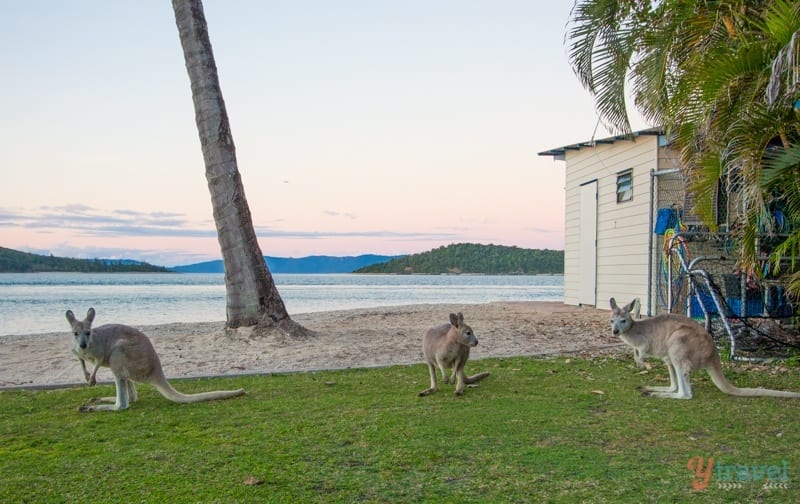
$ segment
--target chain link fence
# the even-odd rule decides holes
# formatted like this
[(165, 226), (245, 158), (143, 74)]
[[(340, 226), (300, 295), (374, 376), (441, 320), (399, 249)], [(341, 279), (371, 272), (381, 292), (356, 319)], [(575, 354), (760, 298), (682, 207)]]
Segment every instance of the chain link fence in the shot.
[[(691, 213), (692, 203), (686, 193), (682, 173), (678, 170), (668, 170), (661, 173), (654, 172), (653, 215), (653, 235), (651, 251), (650, 296), (652, 314), (681, 313), (704, 322), (720, 347), (727, 350), (731, 357), (739, 359), (758, 359), (768, 357), (787, 357), (800, 348), (800, 336), (796, 322), (797, 306), (786, 294), (786, 279), (779, 277), (746, 275), (736, 268), (736, 241), (726, 232), (710, 233), (697, 216)], [(730, 210), (736, 203), (728, 192), (721, 190), (722, 197), (715, 203), (720, 230), (728, 229)]]

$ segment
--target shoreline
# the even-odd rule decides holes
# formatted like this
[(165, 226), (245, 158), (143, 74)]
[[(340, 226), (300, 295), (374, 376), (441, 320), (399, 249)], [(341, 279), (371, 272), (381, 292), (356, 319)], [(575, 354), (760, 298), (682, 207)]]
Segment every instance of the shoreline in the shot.
[[(421, 339), (427, 328), (447, 322), (449, 313), (462, 312), (479, 339), (479, 345), (472, 350), (471, 361), (492, 357), (547, 355), (618, 351), (625, 347), (608, 329), (608, 312), (591, 308), (566, 305), (559, 301), (516, 301), (466, 305), (425, 304), (353, 309), (299, 314), (291, 318), (314, 332), (313, 336), (298, 339), (276, 331), (266, 335), (256, 335), (251, 327), (226, 331), (224, 322), (174, 323), (144, 326), (135, 326), (150, 338), (158, 353), (165, 373), (169, 379), (229, 376), (377, 367), (422, 363)], [(51, 388), (83, 385), (79, 362), (70, 352), (71, 336), (66, 326), (64, 332), (0, 336), (0, 388)], [(97, 376), (98, 383), (114, 381), (109, 368), (101, 368)]]

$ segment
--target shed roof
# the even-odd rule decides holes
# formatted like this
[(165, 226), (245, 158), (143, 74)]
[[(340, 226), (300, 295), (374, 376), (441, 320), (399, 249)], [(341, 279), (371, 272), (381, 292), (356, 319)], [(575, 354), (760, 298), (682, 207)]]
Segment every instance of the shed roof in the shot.
[(539, 152), (538, 155), (543, 156), (553, 156), (556, 158), (564, 159), (566, 152), (572, 150), (579, 150), (582, 148), (593, 147), (599, 144), (612, 144), (618, 141), (629, 140), (633, 137), (652, 135), (664, 135), (664, 130), (660, 127), (655, 127), (637, 131), (630, 134), (618, 135), (597, 140), (591, 140), (550, 149), (545, 151)]

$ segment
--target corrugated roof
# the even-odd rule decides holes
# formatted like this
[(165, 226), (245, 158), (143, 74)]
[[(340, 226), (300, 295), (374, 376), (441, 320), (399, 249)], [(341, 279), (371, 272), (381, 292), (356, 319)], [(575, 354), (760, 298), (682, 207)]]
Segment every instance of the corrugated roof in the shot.
[(598, 144), (612, 144), (617, 141), (628, 140), (633, 136), (658, 135), (664, 134), (663, 128), (655, 127), (634, 132), (630, 135), (619, 135), (597, 140), (593, 140), (567, 145), (560, 147), (554, 148), (538, 153), (541, 156), (551, 156), (563, 158), (567, 151), (596, 146)]

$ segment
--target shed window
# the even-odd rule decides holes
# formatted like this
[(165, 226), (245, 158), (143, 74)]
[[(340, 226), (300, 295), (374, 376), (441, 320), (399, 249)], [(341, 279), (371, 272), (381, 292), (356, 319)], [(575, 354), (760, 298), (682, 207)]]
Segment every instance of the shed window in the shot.
[(616, 192), (617, 196), (617, 203), (631, 201), (633, 197), (633, 177), (632, 170), (627, 170), (617, 175), (617, 188)]

